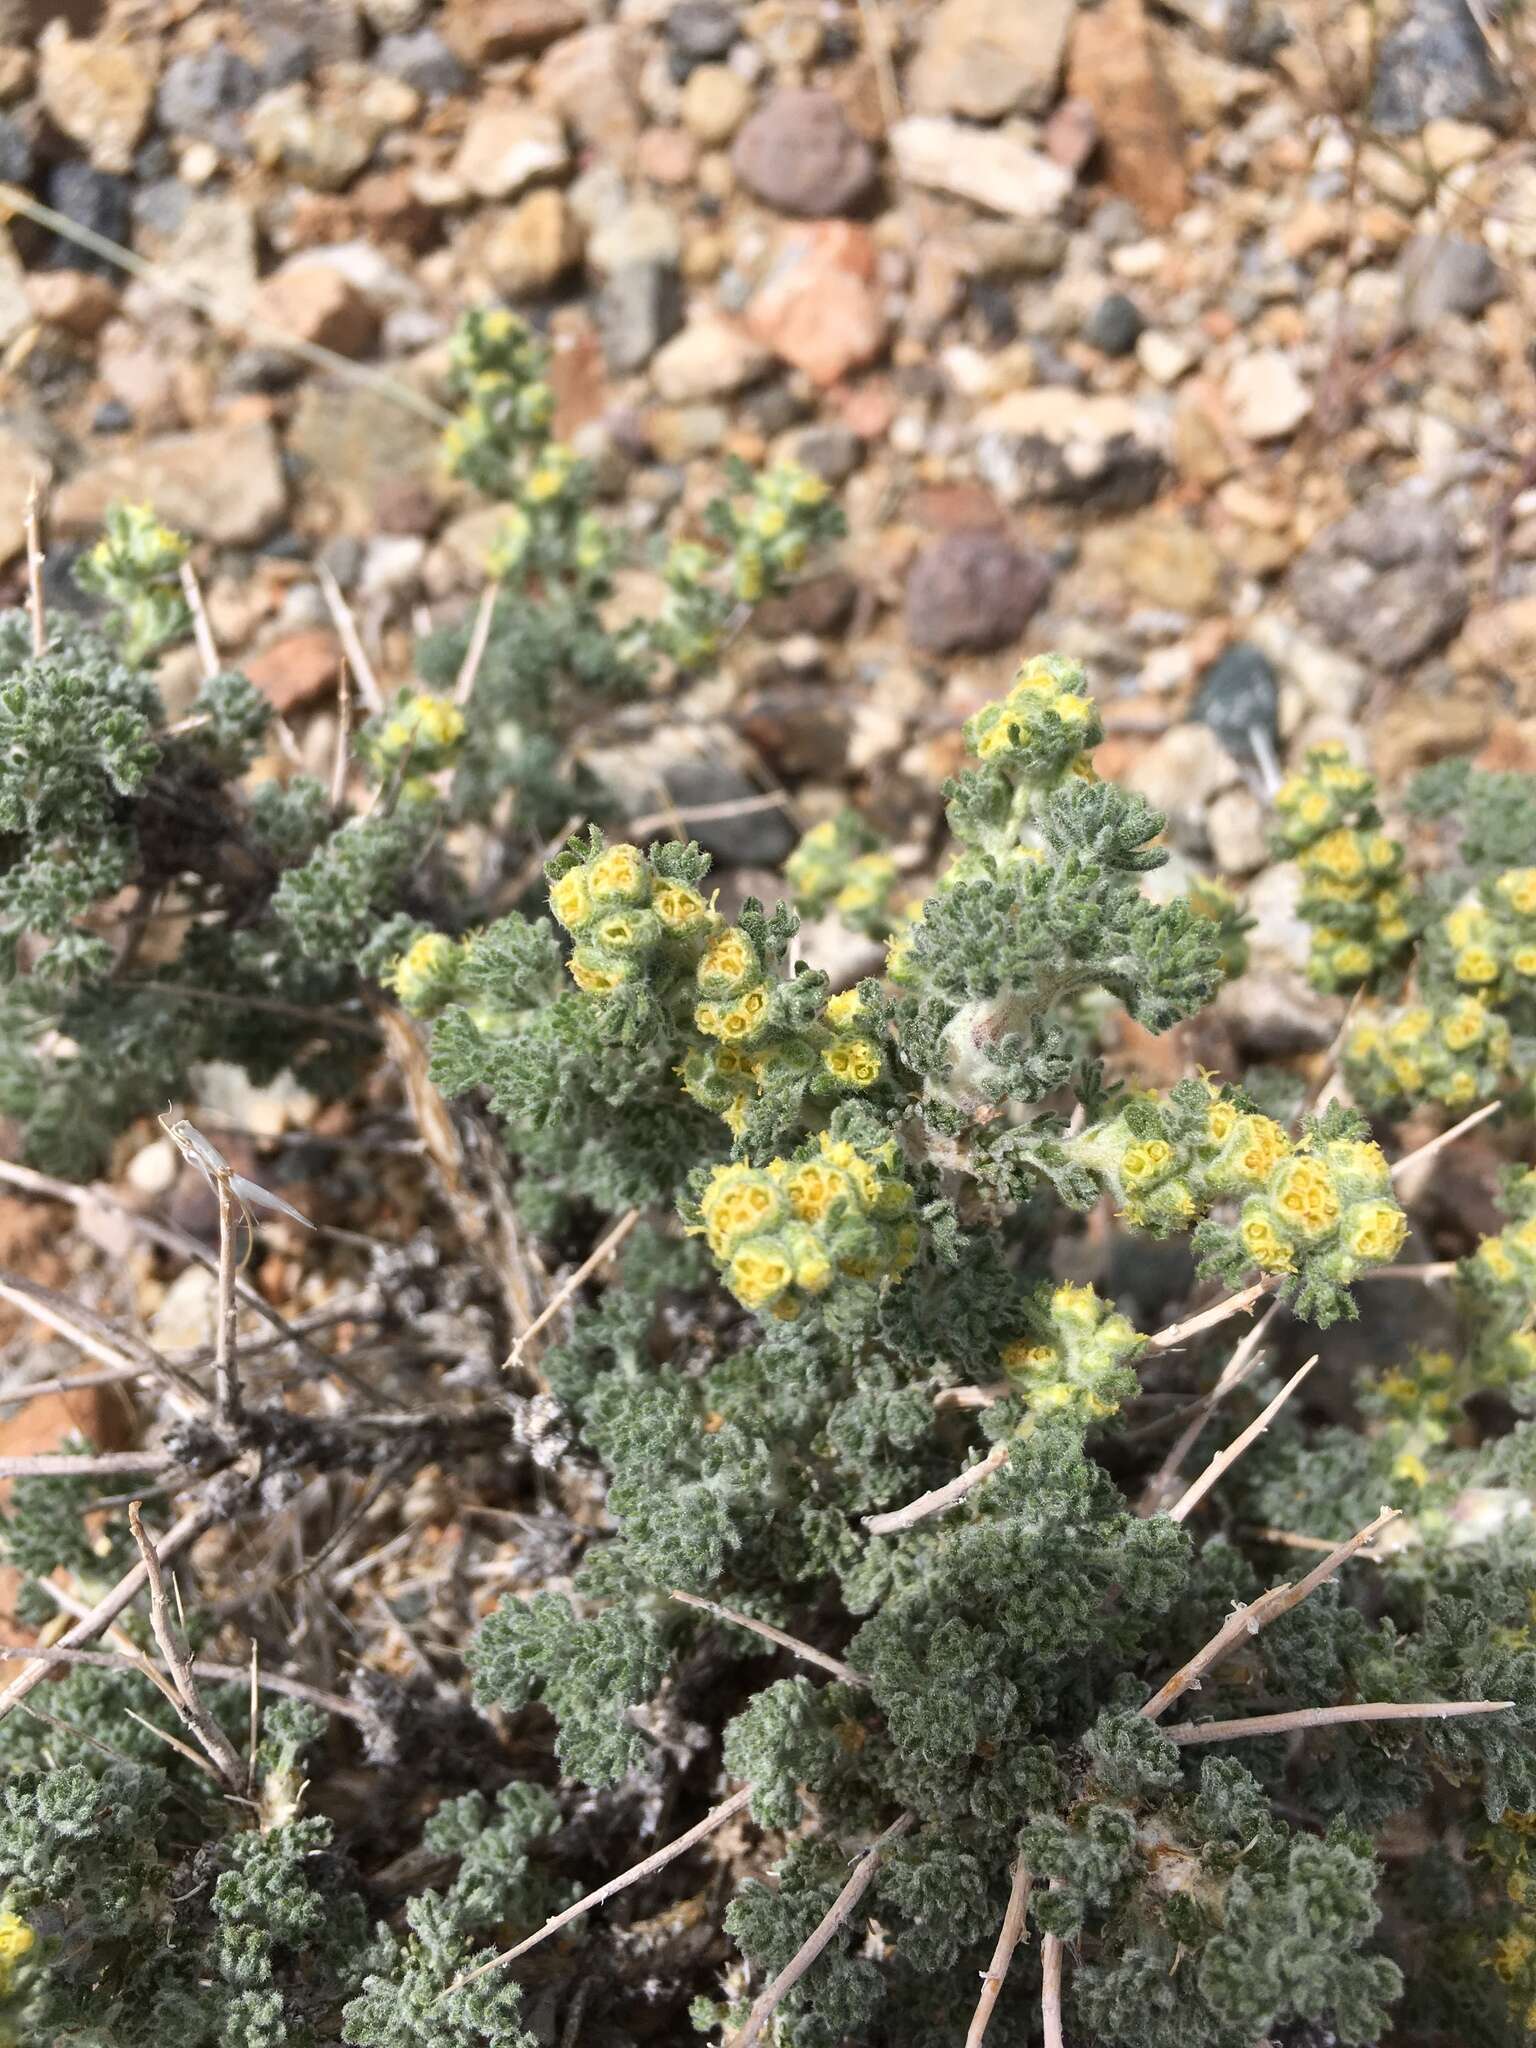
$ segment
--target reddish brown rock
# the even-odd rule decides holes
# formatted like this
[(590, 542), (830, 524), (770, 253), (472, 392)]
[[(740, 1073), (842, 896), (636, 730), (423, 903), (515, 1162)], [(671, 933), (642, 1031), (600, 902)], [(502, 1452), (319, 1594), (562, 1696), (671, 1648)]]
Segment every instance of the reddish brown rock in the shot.
[(256, 295), (255, 310), (259, 317), (302, 340), (353, 358), (368, 353), (377, 338), (378, 320), (370, 304), (342, 273), (319, 263), (306, 263), (299, 267), (278, 273), (264, 281)]
[(1187, 206), (1189, 197), (1182, 127), (1176, 98), (1160, 64), (1143, 0), (1105, 0), (1105, 4), (1078, 14), (1072, 40), (1068, 70), (1068, 93), (1088, 103), (1102, 133), (1105, 170), (1110, 186), (1134, 204), (1149, 227), (1165, 227)]
[(1020, 550), (998, 533), (972, 531), (954, 534), (929, 545), (917, 556), (908, 579), (905, 610), (908, 639), (918, 648), (934, 654), (993, 651), (1018, 639), (1049, 588), (1051, 570), (1044, 556)]
[(837, 215), (849, 211), (868, 194), (877, 169), (873, 152), (850, 124), (839, 102), (828, 92), (792, 89), (777, 91), (740, 131), (732, 152), (732, 164), (744, 186), (778, 212), (809, 217)]
[(35, 318), (84, 339), (92, 339), (118, 309), (118, 293), (109, 280), (84, 271), (67, 269), (32, 273), (26, 278), (26, 295)]
[(438, 23), (441, 35), (461, 61), (470, 67), (512, 56), (534, 54), (584, 26), (585, 11), (564, 0), (450, 0)]
[(783, 237), (771, 273), (748, 307), (747, 320), (752, 333), (777, 356), (825, 388), (874, 361), (884, 349), (888, 324), (876, 277), (876, 247), (867, 228), (831, 220)]
[(290, 634), (271, 643), (244, 663), (244, 672), (279, 713), (284, 714), (329, 692), (337, 683), (341, 650), (335, 636), (326, 629), (314, 628)]

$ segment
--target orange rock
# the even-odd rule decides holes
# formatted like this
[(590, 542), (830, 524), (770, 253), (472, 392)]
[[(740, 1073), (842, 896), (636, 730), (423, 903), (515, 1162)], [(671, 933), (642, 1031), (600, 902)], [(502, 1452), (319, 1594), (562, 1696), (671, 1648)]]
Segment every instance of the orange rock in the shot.
[(335, 687), (341, 655), (340, 646), (334, 635), (324, 628), (312, 628), (279, 638), (244, 663), (245, 673), (280, 714), (313, 700)]
[(1183, 131), (1175, 96), (1158, 60), (1143, 0), (1106, 0), (1103, 6), (1080, 12), (1075, 23), (1068, 68), (1068, 95), (1088, 102), (1100, 126), (1107, 177), (1112, 188), (1133, 203), (1149, 227), (1166, 227), (1189, 203)]
[(253, 308), (262, 319), (304, 341), (350, 357), (362, 356), (372, 347), (377, 335), (378, 321), (370, 305), (344, 275), (326, 265), (316, 263), (277, 273), (261, 285)]
[(748, 328), (776, 355), (825, 388), (837, 383), (851, 371), (873, 362), (885, 347), (888, 321), (875, 280), (876, 246), (868, 230), (858, 224), (828, 220), (784, 236), (772, 271), (746, 311)]

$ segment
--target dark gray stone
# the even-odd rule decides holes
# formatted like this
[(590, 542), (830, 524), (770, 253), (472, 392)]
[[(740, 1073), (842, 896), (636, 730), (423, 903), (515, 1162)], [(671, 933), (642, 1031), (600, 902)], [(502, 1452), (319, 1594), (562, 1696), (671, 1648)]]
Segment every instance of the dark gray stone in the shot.
[(848, 428), (834, 425), (809, 428), (795, 443), (794, 458), (801, 466), (831, 485), (841, 484), (859, 468), (865, 453), (863, 440)]
[(97, 410), (92, 422), (92, 431), (102, 434), (115, 434), (129, 431), (133, 424), (133, 416), (128, 407), (119, 400), (114, 399), (106, 402)]
[(1369, 116), (1372, 127), (1392, 136), (1417, 133), (1431, 119), (1450, 118), (1479, 122), (1502, 121), (1512, 108), (1510, 90), (1493, 63), (1487, 43), (1464, 0), (1411, 0), (1406, 16), (1386, 37), (1377, 54)]
[[(1204, 673), (1191, 716), (1210, 727), (1236, 759), (1259, 759), (1267, 745), (1271, 762), (1278, 757), (1278, 681), (1274, 667), (1260, 649), (1244, 642), (1233, 645)], [(1257, 750), (1253, 738), (1256, 731), (1261, 736)]]
[(643, 368), (661, 344), (682, 327), (684, 297), (675, 267), (661, 262), (643, 262), (624, 265), (605, 281), (596, 301), (596, 318), (605, 361), (614, 373), (627, 373)]
[(738, 178), (757, 197), (781, 213), (809, 218), (846, 214), (870, 193), (877, 166), (871, 147), (853, 130), (839, 102), (830, 92), (781, 88), (746, 122), (736, 139), (731, 158)]
[(223, 43), (215, 43), (207, 52), (179, 57), (164, 72), (156, 94), (156, 117), (161, 128), (175, 134), (187, 134), (206, 139), (228, 153), (240, 148), (240, 125), (236, 116), (261, 94), (261, 78), (253, 66)]
[(1126, 294), (1117, 292), (1102, 300), (1084, 326), (1083, 337), (1090, 345), (1111, 357), (1122, 357), (1131, 353), (1146, 324), (1138, 307)]
[(1447, 316), (1476, 317), (1505, 290), (1502, 274), (1489, 252), (1481, 244), (1450, 236), (1415, 237), (1405, 252), (1402, 265), (1404, 315), (1410, 327), (1420, 333), (1428, 333)]
[(33, 142), (27, 128), (13, 116), (0, 116), (0, 179), (24, 189), (30, 185), (33, 167)]
[(467, 89), (470, 74), (444, 40), (431, 27), (423, 27), (410, 32), (387, 35), (380, 41), (374, 54), (374, 61), (379, 68), (429, 97), (449, 95)]
[(727, 763), (685, 760), (668, 764), (665, 771), (665, 785), (674, 804), (683, 814), (688, 833), (722, 866), (779, 866), (791, 850), (798, 834), (783, 810), (766, 808), (727, 818), (690, 818), (689, 811), (760, 797), (763, 791)]
[[(129, 182), (122, 177), (95, 169), (81, 161), (70, 161), (57, 165), (48, 177), (46, 199), (53, 208), (77, 224), (118, 243), (127, 241), (129, 228)], [(90, 271), (106, 276), (118, 276), (116, 264), (61, 237), (55, 237), (49, 257), (49, 266)]]
[(1291, 594), (1301, 617), (1327, 637), (1382, 671), (1406, 668), (1449, 641), (1466, 616), (1470, 592), (1459, 558), (1454, 529), (1438, 507), (1409, 489), (1383, 490), (1317, 537), (1298, 559), (1291, 573)]
[(907, 636), (913, 645), (929, 653), (987, 652), (1001, 648), (1018, 639), (1049, 588), (1052, 570), (1045, 556), (1020, 550), (1000, 534), (976, 531), (949, 535), (927, 546), (918, 556), (908, 577), (905, 611)]
[(157, 237), (173, 236), (183, 224), (193, 195), (191, 189), (173, 175), (142, 184), (133, 192), (132, 213), (135, 226)]
[(723, 0), (681, 0), (669, 13), (665, 25), (666, 39), (672, 51), (684, 60), (689, 68), (702, 63), (719, 60), (729, 51), (738, 37), (739, 26), (735, 10)]

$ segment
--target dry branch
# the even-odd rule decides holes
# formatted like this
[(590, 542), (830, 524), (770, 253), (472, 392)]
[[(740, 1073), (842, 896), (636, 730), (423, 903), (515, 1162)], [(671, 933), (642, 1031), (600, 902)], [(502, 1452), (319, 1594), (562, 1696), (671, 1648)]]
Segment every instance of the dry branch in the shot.
[(754, 2048), (784, 1998), (822, 1953), (853, 1912), (877, 1874), (885, 1853), (915, 1822), (915, 1814), (906, 1811), (866, 1849), (826, 1915), (798, 1951), (756, 1999), (742, 2028), (733, 2037), (729, 2048)]
[(1008, 1457), (1010, 1446), (1006, 1439), (994, 1445), (986, 1457), (943, 1485), (919, 1497), (902, 1508), (862, 1518), (865, 1526), (874, 1536), (897, 1533), (955, 1504), (999, 1469)]
[(1455, 1718), (1507, 1711), (1515, 1705), (1513, 1701), (1475, 1702), (1370, 1702), (1311, 1708), (1204, 1723), (1179, 1723), (1162, 1730), (1170, 1740), (1186, 1746), (1200, 1743), (1264, 1737), (1341, 1724)]
[(1008, 1904), (991, 1961), (983, 1979), (982, 1990), (966, 2035), (965, 2048), (981, 2048), (994, 2010), (1010, 1969), (1014, 1953), (1023, 1935), (1032, 1879), (1024, 1857), (1020, 1854), (1015, 1863)]
[(446, 1997), (491, 1971), (519, 1958), (559, 1929), (662, 1868), (746, 1808), (754, 1789), (748, 1784), (715, 1807), (683, 1835), (550, 1918), (531, 1935), (455, 1980), (441, 1996)]
[(1204, 1471), (1189, 1487), (1168, 1512), (1171, 1520), (1179, 1522), (1186, 1518), (1222, 1476), (1267, 1429), (1280, 1410), (1318, 1362), (1318, 1354), (1313, 1354), (1254, 1420), (1228, 1445), (1214, 1455)]
[(197, 1736), (223, 1780), (233, 1789), (240, 1789), (246, 1775), (232, 1744), (204, 1705), (198, 1690), (189, 1652), (180, 1643), (169, 1613), (159, 1555), (143, 1530), (139, 1502), (132, 1502), (128, 1509), (129, 1527), (139, 1551), (149, 1585), (152, 1629), (173, 1681), (178, 1712), (185, 1725)]
[(1384, 1508), (1370, 1524), (1330, 1552), (1312, 1571), (1296, 1583), (1283, 1583), (1260, 1596), (1252, 1605), (1237, 1607), (1207, 1644), (1173, 1674), (1140, 1710), (1142, 1717), (1155, 1721), (1185, 1692), (1199, 1686), (1205, 1673), (1222, 1660), (1236, 1643), (1260, 1630), (1301, 1603), (1384, 1527), (1398, 1518), (1398, 1510)]
[(858, 1686), (867, 1686), (867, 1678), (839, 1659), (766, 1622), (756, 1619), (728, 1606), (694, 1594), (673, 1588), (668, 1590), (668, 1598), (708, 1613), (719, 1619), (751, 1632), (826, 1670), (841, 1681)]

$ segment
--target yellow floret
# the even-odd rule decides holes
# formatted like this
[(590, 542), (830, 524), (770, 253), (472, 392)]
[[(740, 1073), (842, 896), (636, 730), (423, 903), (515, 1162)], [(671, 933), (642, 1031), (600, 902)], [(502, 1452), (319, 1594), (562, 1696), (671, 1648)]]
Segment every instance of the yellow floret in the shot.
[(698, 977), (701, 984), (712, 983), (725, 988), (736, 988), (757, 972), (758, 963), (755, 951), (745, 934), (735, 927), (728, 927), (714, 938), (705, 952), (698, 968)]
[(580, 930), (591, 918), (593, 905), (585, 876), (580, 869), (573, 869), (561, 876), (552, 884), (549, 895), (550, 908), (557, 920), (568, 930), (574, 932)]
[(851, 989), (832, 996), (824, 1006), (823, 1014), (828, 1023), (837, 1028), (845, 1028), (856, 1020), (860, 1012), (862, 999), (857, 989)]
[(572, 978), (583, 992), (597, 994), (610, 993), (621, 985), (626, 978), (623, 966), (603, 964), (577, 954), (573, 956), (568, 964)]
[(1128, 1184), (1134, 1185), (1152, 1178), (1168, 1166), (1174, 1157), (1172, 1148), (1165, 1140), (1153, 1139), (1143, 1144), (1131, 1147), (1124, 1156), (1121, 1165), (1122, 1176)]
[(1358, 836), (1347, 828), (1339, 828), (1318, 841), (1303, 857), (1303, 866), (1319, 869), (1339, 880), (1350, 881), (1360, 877), (1365, 865)]
[(861, 1088), (872, 1086), (881, 1076), (881, 1055), (870, 1041), (860, 1038), (836, 1044), (822, 1053), (822, 1063), (838, 1081)]
[(1508, 871), (1499, 877), (1496, 886), (1498, 891), (1520, 916), (1536, 916), (1536, 868), (1527, 867)]
[(1333, 953), (1331, 962), (1334, 973), (1344, 979), (1353, 980), (1362, 979), (1369, 974), (1374, 963), (1370, 948), (1360, 941), (1352, 940), (1338, 947)]
[(769, 1177), (731, 1167), (716, 1168), (712, 1181), (700, 1201), (699, 1209), (710, 1248), (718, 1256), (723, 1255), (733, 1243), (771, 1227), (781, 1215), (782, 1197)]
[(1033, 1344), (1020, 1340), (1005, 1347), (1001, 1355), (1001, 1363), (1005, 1372), (1039, 1374), (1059, 1365), (1059, 1354), (1051, 1345)]
[(1292, 1252), (1282, 1239), (1270, 1218), (1261, 1212), (1256, 1212), (1243, 1219), (1239, 1227), (1239, 1235), (1245, 1249), (1256, 1265), (1265, 1271), (1288, 1271), (1293, 1263)]
[(1337, 1191), (1326, 1166), (1312, 1158), (1300, 1158), (1289, 1163), (1280, 1174), (1274, 1197), (1276, 1206), (1289, 1226), (1307, 1236), (1322, 1236), (1338, 1219), (1340, 1207)]
[(1485, 938), (1489, 923), (1488, 914), (1480, 904), (1468, 904), (1445, 916), (1444, 931), (1451, 946), (1458, 950), (1471, 946)]
[(1447, 1107), (1458, 1109), (1469, 1107), (1475, 1101), (1478, 1091), (1476, 1075), (1467, 1068), (1457, 1067), (1452, 1073), (1440, 1091), (1440, 1096)]
[(1238, 1111), (1232, 1103), (1223, 1100), (1213, 1102), (1207, 1114), (1207, 1129), (1209, 1137), (1218, 1144), (1224, 1142), (1231, 1133), (1238, 1119)]
[(1467, 998), (1459, 1002), (1443, 1021), (1440, 1028), (1440, 1035), (1447, 1047), (1453, 1051), (1461, 1051), (1477, 1043), (1483, 1035), (1486, 1022), (1486, 1013), (1477, 999)]
[(813, 1224), (822, 1221), (837, 1202), (855, 1200), (853, 1183), (843, 1171), (819, 1161), (809, 1161), (795, 1168), (784, 1183), (785, 1194), (795, 1215), (802, 1221)]
[(1486, 946), (1469, 946), (1457, 954), (1454, 965), (1455, 978), (1460, 982), (1476, 986), (1485, 986), (1497, 981), (1499, 970), (1497, 958)]
[(417, 939), (402, 957), (395, 961), (386, 978), (407, 1007), (424, 996), (433, 981), (445, 971), (455, 952), (454, 943), (443, 934), (429, 933)]
[(685, 932), (706, 921), (709, 916), (708, 906), (698, 891), (681, 884), (671, 883), (660, 886), (653, 893), (650, 905), (664, 926), (674, 932)]
[(1064, 1283), (1054, 1289), (1051, 1296), (1051, 1310), (1056, 1319), (1090, 1330), (1098, 1325), (1101, 1304), (1099, 1297), (1090, 1285)]
[(587, 881), (593, 899), (640, 900), (645, 890), (647, 871), (644, 857), (636, 846), (622, 842), (610, 847), (591, 864), (587, 871)]
[(733, 1257), (728, 1268), (727, 1280), (732, 1292), (747, 1308), (756, 1309), (772, 1304), (793, 1284), (794, 1273), (787, 1258), (781, 1252), (747, 1247)]
[(1422, 1459), (1414, 1453), (1404, 1451), (1395, 1458), (1392, 1467), (1392, 1476), (1421, 1488), (1428, 1483), (1429, 1473)]
[(1357, 1258), (1375, 1263), (1387, 1262), (1395, 1257), (1406, 1236), (1407, 1220), (1403, 1210), (1394, 1202), (1384, 1200), (1358, 1205), (1350, 1211), (1345, 1233), (1348, 1249)]
[(1236, 1164), (1243, 1177), (1256, 1186), (1263, 1185), (1278, 1164), (1291, 1151), (1291, 1141), (1277, 1122), (1263, 1115), (1253, 1114), (1243, 1118), (1237, 1129), (1238, 1152)]

